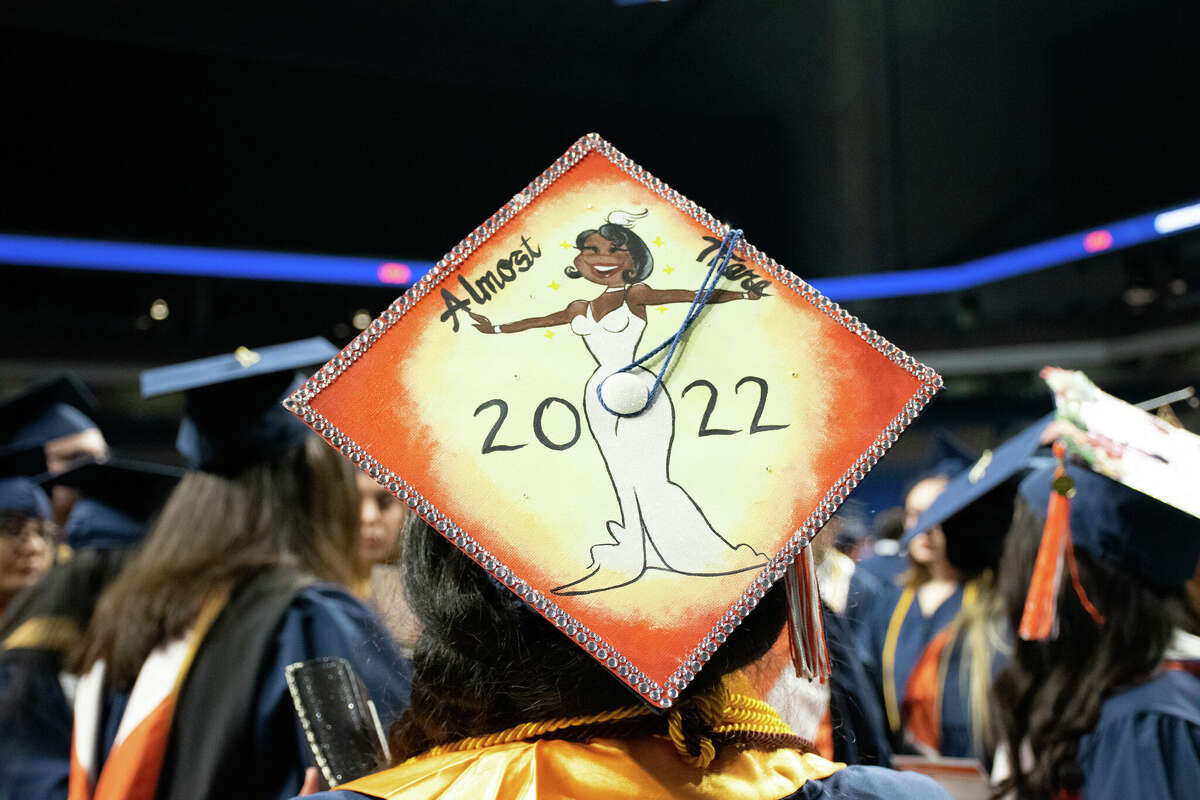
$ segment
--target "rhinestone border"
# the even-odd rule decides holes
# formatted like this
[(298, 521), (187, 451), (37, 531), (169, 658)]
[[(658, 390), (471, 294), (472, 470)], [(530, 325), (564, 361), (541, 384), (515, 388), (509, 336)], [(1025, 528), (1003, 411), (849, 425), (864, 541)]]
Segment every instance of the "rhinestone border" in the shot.
[(341, 351), (284, 401), (284, 406), (366, 473), (505, 585), (534, 610), (553, 623), (650, 704), (668, 709), (709, 659), (821, 529), (842, 502), (875, 465), (943, 385), (942, 379), (932, 368), (923, 365), (744, 239), (736, 250), (746, 262), (763, 270), (921, 382), (918, 390), (848, 470), (829, 489), (800, 528), (756, 576), (739, 598), (686, 656), (665, 683), (659, 684), (642, 673), (619, 651), (528, 584), (427, 500), (418, 489), (384, 466), (309, 405), (311, 401), (357, 361), (416, 304), (548, 187), (590, 153), (597, 153), (720, 238), (730, 227), (641, 167), (594, 132), (581, 137), (561, 157), (460, 242)]

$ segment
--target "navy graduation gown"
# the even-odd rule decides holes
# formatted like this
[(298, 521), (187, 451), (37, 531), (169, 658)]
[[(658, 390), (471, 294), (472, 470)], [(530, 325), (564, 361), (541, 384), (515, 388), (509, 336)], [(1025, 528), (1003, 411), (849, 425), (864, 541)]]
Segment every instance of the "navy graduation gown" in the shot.
[(829, 682), (833, 748), (833, 760), (850, 764), (866, 764), (891, 766), (891, 750), (887, 735), (887, 727), (882, 708), (865, 669), (860, 651), (860, 640), (854, 635), (852, 621), (846, 616), (837, 615), (824, 606), (823, 621), (832, 670)]
[(19, 595), (0, 620), (0, 800), (67, 797), (73, 710), (60, 679), (66, 656), (87, 627), (97, 598), (123, 567), (129, 551), (84, 549), (76, 552), (71, 560), (55, 565), (39, 583)]
[(909, 562), (906, 556), (898, 554), (881, 555), (872, 553), (858, 562), (857, 567), (877, 578), (880, 582), (890, 586), (896, 586), (901, 576), (909, 566)]
[(1118, 693), (1104, 702), (1098, 727), (1081, 739), (1078, 757), (1085, 779), (1081, 797), (1085, 800), (1112, 800), (1128, 798), (1153, 798), (1157, 800), (1179, 800), (1196, 797), (1200, 790), (1200, 678), (1183, 670), (1164, 670), (1149, 681)]
[(0, 662), (0, 795), (0, 800), (37, 800), (41, 798), (66, 798), (68, 789), (69, 765), (73, 713), (59, 680), (61, 659), (57, 654), (32, 650), (8, 652)]
[(850, 631), (861, 643), (862, 637), (861, 632), (880, 611), (880, 607), (893, 603), (898, 590), (894, 585), (883, 583), (874, 575), (856, 566), (850, 577), (846, 605), (841, 615), (849, 625)]
[(901, 707), (911, 674), (930, 642), (951, 623), (961, 608), (964, 594), (964, 586), (960, 585), (928, 618), (922, 612), (914, 591), (908, 599), (908, 607), (902, 614), (898, 612), (899, 604), (906, 601), (907, 591), (897, 593), (894, 601), (882, 604), (864, 629), (866, 669), (881, 698), (888, 726), (894, 737), (898, 737), (903, 727)]
[[(157, 790), (157, 797), (238, 797), (236, 785), (259, 800), (292, 797), (303, 783), (304, 769), (314, 763), (284, 679), (287, 665), (322, 656), (340, 656), (348, 660), (365, 685), (386, 728), (407, 707), (412, 664), (401, 656), (377, 617), (341, 587), (325, 584), (299, 585), (282, 570), (253, 579), (239, 588), (202, 643), (180, 690)], [(109, 694), (103, 713), (101, 751), (108, 755), (128, 694)], [(282, 612), (261, 611), (274, 602), (282, 606)]]

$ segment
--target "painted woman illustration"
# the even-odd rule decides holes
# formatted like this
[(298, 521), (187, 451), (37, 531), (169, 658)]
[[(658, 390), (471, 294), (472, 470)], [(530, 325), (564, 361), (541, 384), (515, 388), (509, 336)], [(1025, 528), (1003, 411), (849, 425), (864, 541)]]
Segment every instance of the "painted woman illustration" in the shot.
[[(697, 292), (686, 290), (657, 290), (644, 283), (653, 270), (653, 257), (647, 244), (631, 229), (634, 223), (646, 215), (614, 211), (598, 229), (583, 230), (576, 238), (577, 255), (565, 274), (605, 287), (602, 293), (591, 301), (575, 300), (556, 313), (497, 325), (482, 315), (471, 313), (475, 328), (486, 334), (512, 333), (567, 324), (581, 338), (598, 365), (584, 388), (584, 407), (589, 429), (600, 450), (617, 497), (622, 519), (606, 523), (610, 541), (592, 545), (586, 575), (553, 590), (556, 595), (586, 594), (617, 588), (637, 581), (649, 568), (699, 576), (727, 575), (764, 566), (768, 558), (745, 544), (731, 544), (714, 529), (692, 497), (670, 478), (669, 463), (674, 430), (674, 409), (664, 386), (645, 410), (634, 416), (618, 416), (604, 409), (597, 396), (597, 388), (605, 378), (632, 362), (647, 322), (647, 308), (674, 303), (692, 303)], [(721, 290), (713, 291), (708, 303), (760, 299), (761, 294)], [(639, 367), (630, 371), (650, 389), (656, 379), (653, 373)]]

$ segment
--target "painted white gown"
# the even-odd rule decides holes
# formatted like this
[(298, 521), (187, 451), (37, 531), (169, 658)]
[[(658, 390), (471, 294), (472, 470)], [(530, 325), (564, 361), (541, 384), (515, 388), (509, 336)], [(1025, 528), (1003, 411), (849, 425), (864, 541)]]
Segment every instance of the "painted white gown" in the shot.
[[(733, 545), (716, 532), (688, 493), (669, 478), (669, 460), (674, 431), (674, 407), (664, 386), (648, 409), (636, 416), (619, 417), (602, 408), (596, 389), (605, 378), (631, 362), (647, 322), (632, 313), (626, 302), (597, 321), (589, 302), (586, 315), (577, 315), (570, 324), (598, 363), (584, 390), (584, 406), (589, 428), (601, 452), (617, 496), (622, 519), (606, 523), (611, 541), (590, 546), (591, 562), (584, 577), (553, 590), (557, 594), (581, 594), (616, 588), (636, 581), (648, 569), (658, 569), (693, 575), (724, 575), (764, 567), (767, 557), (745, 544)], [(639, 367), (630, 372), (652, 387), (655, 379), (652, 373)]]

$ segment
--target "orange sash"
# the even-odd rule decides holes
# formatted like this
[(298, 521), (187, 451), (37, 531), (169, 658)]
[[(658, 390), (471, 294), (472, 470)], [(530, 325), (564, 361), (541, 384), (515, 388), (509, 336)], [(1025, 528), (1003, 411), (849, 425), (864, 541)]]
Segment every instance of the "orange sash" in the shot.
[(229, 586), (214, 592), (204, 603), (195, 625), (187, 635), (157, 648), (148, 656), (139, 673), (120, 721), (112, 748), (103, 764), (98, 764), (101, 712), (106, 701), (105, 683), (106, 663), (100, 659), (80, 680), (76, 693), (74, 726), (70, 767), (68, 800), (153, 800), (164, 758), (177, 696), (197, 650), (229, 598)]
[(943, 652), (951, 641), (950, 630), (943, 630), (933, 638), (922, 653), (909, 678), (902, 703), (902, 717), (907, 731), (915, 740), (937, 752), (940, 748), (941, 738), (941, 681), (940, 676)]
[(390, 769), (337, 787), (388, 800), (557, 800), (596, 798), (611, 800), (709, 800), (716, 797), (737, 800), (776, 800), (794, 793), (809, 780), (827, 777), (846, 766), (790, 749), (765, 751), (728, 747), (704, 770), (683, 762), (669, 740), (658, 736), (629, 740), (599, 739), (584, 743), (561, 740), (520, 741), (473, 750), (418, 756)]

